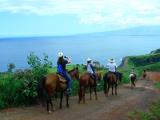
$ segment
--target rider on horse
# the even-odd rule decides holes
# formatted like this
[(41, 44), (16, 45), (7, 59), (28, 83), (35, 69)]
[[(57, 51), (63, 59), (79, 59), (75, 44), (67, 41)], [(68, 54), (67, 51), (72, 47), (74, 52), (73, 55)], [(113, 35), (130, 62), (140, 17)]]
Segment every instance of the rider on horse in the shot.
[(135, 69), (133, 66), (130, 74), (129, 77), (136, 76)]
[(116, 72), (117, 66), (114, 59), (112, 58), (108, 60), (109, 64), (108, 62), (107, 67), (109, 71), (108, 73), (112, 73), (115, 74), (115, 75), (117, 79), (117, 75)]
[(66, 64), (67, 64), (71, 63), (71, 59), (68, 57), (64, 56), (62, 52), (59, 52), (58, 54), (57, 69), (57, 73), (63, 76), (67, 81), (67, 92), (69, 93), (71, 90), (71, 80), (72, 82), (71, 78), (66, 69)]
[(95, 70), (92, 64), (92, 59), (88, 58), (87, 61), (87, 71), (91, 76), (94, 80), (98, 80), (97, 79), (96, 75)]

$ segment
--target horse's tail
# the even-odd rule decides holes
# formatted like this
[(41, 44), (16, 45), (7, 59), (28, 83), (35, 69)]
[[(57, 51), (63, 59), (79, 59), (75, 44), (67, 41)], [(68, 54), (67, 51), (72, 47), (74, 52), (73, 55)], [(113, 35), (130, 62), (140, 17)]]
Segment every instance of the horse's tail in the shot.
[(103, 76), (104, 83), (103, 90), (104, 88), (104, 93), (106, 93), (107, 84), (108, 80), (107, 73)]
[(46, 93), (45, 84), (46, 78), (44, 75), (41, 80), (40, 78), (40, 81), (39, 81), (37, 89), (38, 97), (40, 100), (43, 106), (45, 105), (45, 97)]

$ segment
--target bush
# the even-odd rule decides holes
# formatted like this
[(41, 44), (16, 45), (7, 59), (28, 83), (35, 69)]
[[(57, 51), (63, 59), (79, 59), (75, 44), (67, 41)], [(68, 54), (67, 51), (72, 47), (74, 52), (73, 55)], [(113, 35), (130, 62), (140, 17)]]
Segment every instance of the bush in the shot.
[(51, 69), (52, 65), (52, 62), (48, 60), (48, 57), (45, 53), (43, 59), (41, 59), (38, 57), (33, 53), (32, 53), (26, 58), (28, 59), (28, 63), (30, 67), (30, 69), (26, 69), (22, 70), (21, 69), (17, 70), (14, 72), (1, 73), (0, 76), (0, 109), (13, 106), (21, 105), (23, 104), (28, 105), (36, 103), (37, 95), (37, 84), (41, 77), (47, 74), (50, 67)]

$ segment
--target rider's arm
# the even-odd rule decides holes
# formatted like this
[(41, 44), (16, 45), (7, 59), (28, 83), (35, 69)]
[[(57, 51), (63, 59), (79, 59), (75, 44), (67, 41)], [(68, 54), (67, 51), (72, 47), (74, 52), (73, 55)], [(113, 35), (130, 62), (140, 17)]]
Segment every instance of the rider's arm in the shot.
[(65, 61), (67, 61), (66, 65), (67, 64), (70, 64), (71, 63), (71, 59), (69, 57), (65, 56), (64, 57)]

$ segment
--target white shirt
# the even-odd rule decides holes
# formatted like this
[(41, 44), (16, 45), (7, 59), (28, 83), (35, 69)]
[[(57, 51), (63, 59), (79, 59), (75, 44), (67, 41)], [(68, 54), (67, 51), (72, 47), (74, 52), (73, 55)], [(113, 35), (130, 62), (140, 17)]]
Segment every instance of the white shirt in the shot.
[(108, 68), (110, 72), (116, 72), (117, 65), (115, 64), (117, 63), (109, 63), (107, 64), (107, 68)]
[(91, 64), (88, 64), (87, 67), (87, 72), (93, 74), (94, 73), (91, 67)]

